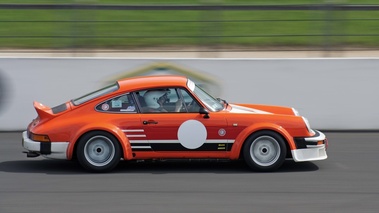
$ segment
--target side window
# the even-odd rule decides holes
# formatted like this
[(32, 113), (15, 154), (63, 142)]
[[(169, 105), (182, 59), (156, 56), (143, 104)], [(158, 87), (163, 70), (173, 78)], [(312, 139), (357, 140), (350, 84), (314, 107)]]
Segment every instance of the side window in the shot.
[(96, 106), (96, 110), (102, 112), (121, 113), (134, 113), (137, 111), (136, 108), (135, 103), (131, 95), (129, 93), (127, 94), (121, 95), (101, 103)]
[(183, 89), (179, 89), (179, 91), (184, 101), (184, 105), (187, 111), (189, 112), (198, 113), (200, 109), (200, 106), (187, 91)]
[(136, 96), (141, 106), (141, 111), (144, 113), (170, 113), (187, 112), (186, 108), (183, 102), (182, 96), (180, 92), (181, 89), (175, 88), (159, 88), (155, 89), (152, 89), (139, 91), (135, 92)]

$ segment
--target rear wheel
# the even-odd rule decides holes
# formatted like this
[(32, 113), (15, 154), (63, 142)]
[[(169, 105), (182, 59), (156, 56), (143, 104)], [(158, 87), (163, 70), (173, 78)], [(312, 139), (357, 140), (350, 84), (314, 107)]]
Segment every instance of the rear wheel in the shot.
[(119, 143), (115, 137), (109, 133), (105, 132), (98, 131), (94, 131), (87, 134), (82, 137), (79, 141), (77, 149), (77, 158), (81, 166), (86, 169), (92, 172), (107, 172), (112, 170), (119, 163), (121, 156), (121, 149)]
[(249, 137), (245, 143), (243, 148), (243, 152), (244, 158), (248, 166), (254, 170), (259, 171), (273, 171), (279, 168), (283, 163), (285, 159), (286, 153), (286, 147), (285, 142), (281, 136), (277, 133), (270, 131), (262, 131), (253, 134)]

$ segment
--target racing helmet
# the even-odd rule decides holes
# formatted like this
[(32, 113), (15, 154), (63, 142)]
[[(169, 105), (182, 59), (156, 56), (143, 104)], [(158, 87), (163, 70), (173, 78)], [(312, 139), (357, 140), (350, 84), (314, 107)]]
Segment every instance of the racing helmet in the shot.
[(144, 96), (143, 96), (147, 106), (148, 107), (156, 109), (160, 107), (160, 104), (158, 102), (159, 99), (165, 95), (166, 95), (166, 91), (158, 90), (154, 91), (152, 90), (145, 92)]

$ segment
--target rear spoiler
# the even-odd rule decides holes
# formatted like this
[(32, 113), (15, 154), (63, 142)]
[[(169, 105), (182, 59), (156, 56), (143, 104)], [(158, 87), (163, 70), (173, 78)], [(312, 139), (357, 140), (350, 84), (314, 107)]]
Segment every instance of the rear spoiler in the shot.
[(51, 108), (40, 103), (36, 101), (34, 101), (33, 104), (35, 109), (37, 113), (40, 118), (40, 120), (48, 120), (56, 116), (53, 113)]

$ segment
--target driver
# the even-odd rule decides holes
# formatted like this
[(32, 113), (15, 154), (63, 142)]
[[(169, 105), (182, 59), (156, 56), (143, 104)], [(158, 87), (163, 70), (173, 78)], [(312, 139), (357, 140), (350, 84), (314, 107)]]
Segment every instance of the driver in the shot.
[(168, 100), (167, 93), (167, 91), (161, 90), (149, 90), (151, 91), (147, 91), (144, 95), (144, 99), (148, 108), (149, 108), (149, 112), (167, 112), (167, 110), (163, 108), (163, 104)]

